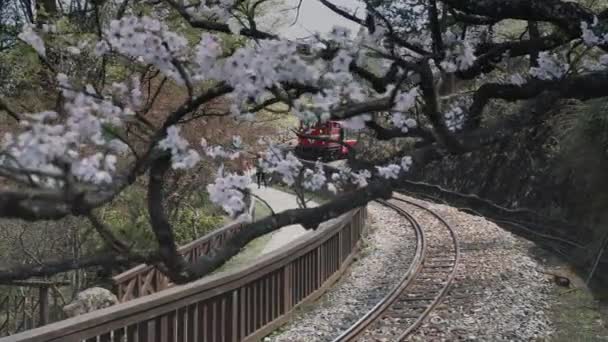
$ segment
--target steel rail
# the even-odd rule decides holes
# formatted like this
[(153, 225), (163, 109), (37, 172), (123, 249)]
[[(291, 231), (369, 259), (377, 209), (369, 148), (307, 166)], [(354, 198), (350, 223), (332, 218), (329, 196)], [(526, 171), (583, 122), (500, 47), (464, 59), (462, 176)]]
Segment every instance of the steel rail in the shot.
[[(428, 316), (441, 302), (447, 294), (455, 278), (460, 255), (460, 249), (457, 237), (451, 225), (437, 213), (415, 202), (395, 196), (388, 201), (379, 200), (377, 202), (396, 211), (410, 223), (416, 232), (417, 248), (415, 256), (408, 270), (393, 289), (378, 303), (360, 319), (335, 339), (334, 342), (355, 341), (376, 326), (384, 324), (383, 317), (399, 316), (399, 311), (404, 312), (397, 308), (400, 303), (412, 303), (416, 301), (425, 301), (429, 302), (412, 323), (405, 326), (403, 331), (399, 333), (395, 341), (403, 341), (420, 326)], [(399, 205), (389, 201), (404, 203), (426, 212), (440, 222), (443, 227), (447, 228), (453, 251), (453, 258), (448, 266), (439, 266), (440, 267), (451, 267), (444, 280), (441, 289), (428, 291), (432, 298), (420, 297), (411, 297), (412, 293), (408, 291), (415, 287), (417, 281), (423, 285), (429, 278), (423, 276), (425, 269), (431, 270), (438, 267), (432, 264), (433, 259), (441, 259), (441, 257), (432, 255), (429, 251), (430, 245), (424, 229), (420, 225), (415, 218)], [(420, 307), (411, 305), (410, 309)]]
[(386, 207), (393, 209), (406, 219), (411, 224), (416, 236), (416, 251), (413, 259), (406, 273), (401, 279), (398, 285), (393, 288), (386, 296), (361, 318), (347, 330), (333, 341), (350, 341), (361, 335), (372, 323), (379, 319), (389, 306), (393, 304), (408, 286), (413, 278), (421, 269), (426, 251), (426, 242), (424, 233), (416, 220), (408, 213), (396, 205), (384, 200), (377, 200), (375, 201)]
[(454, 265), (449, 275), (445, 285), (433, 302), (407, 330), (400, 335), (398, 341), (402, 341), (416, 329), (420, 326), (426, 317), (439, 305), (441, 301), (447, 294), (455, 278), (460, 257), (460, 246), (455, 232), (453, 228), (445, 219), (435, 212), (417, 203), (401, 198), (395, 198), (395, 200), (409, 204), (429, 213), (441, 222), (448, 230), (453, 242), (454, 248)]

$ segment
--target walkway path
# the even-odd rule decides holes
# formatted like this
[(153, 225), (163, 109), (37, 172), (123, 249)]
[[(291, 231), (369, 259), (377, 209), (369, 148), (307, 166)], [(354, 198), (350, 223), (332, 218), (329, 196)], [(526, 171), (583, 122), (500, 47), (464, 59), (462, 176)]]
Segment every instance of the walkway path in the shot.
[[(308, 231), (299, 225), (290, 225), (282, 228), (274, 232), (258, 238), (252, 241), (238, 254), (231, 259), (222, 267), (216, 272), (221, 272), (243, 266), (255, 262), (260, 256), (274, 251), (307, 234), (313, 234), (315, 231)], [(293, 195), (276, 189), (264, 187), (259, 190), (254, 183), (251, 187), (252, 193), (267, 202), (276, 213), (289, 209), (298, 208), (296, 197)], [(311, 201), (307, 205), (313, 207), (318, 205)]]
[[(263, 187), (259, 190), (255, 184), (252, 188), (253, 194), (259, 197), (268, 203), (276, 213), (289, 209), (299, 208), (295, 196), (272, 188)], [(263, 249), (261, 254), (269, 253), (301, 237), (306, 234), (310, 234), (314, 231), (308, 231), (298, 224), (284, 227), (279, 230), (272, 233), (270, 240)], [(313, 202), (308, 202), (308, 206), (313, 207), (318, 205)]]

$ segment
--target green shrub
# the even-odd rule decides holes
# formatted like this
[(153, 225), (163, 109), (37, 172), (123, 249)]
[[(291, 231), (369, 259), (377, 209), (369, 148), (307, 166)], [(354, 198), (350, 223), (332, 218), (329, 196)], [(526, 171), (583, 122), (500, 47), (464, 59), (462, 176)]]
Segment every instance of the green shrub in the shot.
[[(122, 194), (113, 204), (110, 208), (105, 209), (102, 213), (102, 218), (115, 232), (118, 236), (130, 246), (137, 249), (149, 249), (157, 247), (156, 239), (149, 222), (149, 216), (147, 210), (146, 193), (144, 188), (135, 186)], [(207, 209), (205, 201), (200, 198), (207, 196), (202, 195), (197, 198), (181, 205), (178, 211), (170, 218), (177, 244), (181, 245), (200, 237), (219, 227), (223, 222), (223, 218), (214, 211)]]

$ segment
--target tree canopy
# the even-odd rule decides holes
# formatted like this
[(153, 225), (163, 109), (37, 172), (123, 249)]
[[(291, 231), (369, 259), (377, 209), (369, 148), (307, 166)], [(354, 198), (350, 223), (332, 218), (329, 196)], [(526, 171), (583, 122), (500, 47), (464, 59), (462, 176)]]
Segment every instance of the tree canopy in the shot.
[[(259, 21), (265, 12), (274, 10), (269, 0), (125, 1), (47, 1), (25, 7), (32, 11), (32, 20), (14, 21), (21, 43), (10, 46), (36, 52), (40, 67), (38, 80), (53, 99), (43, 110), (21, 111), (0, 96), (0, 108), (18, 124), (11, 125), (3, 140), (0, 173), (4, 185), (0, 192), (0, 217), (28, 220), (59, 220), (71, 215), (87, 217), (111, 249), (74, 260), (49, 261), (43, 265), (0, 270), (0, 282), (95, 266), (125, 264), (142, 261), (161, 264), (174, 282), (186, 282), (212, 272), (254, 238), (292, 223), (311, 228), (376, 198), (387, 198), (412, 169), (447, 155), (462, 154), (504, 139), (540, 121), (533, 109), (513, 115), (488, 115), (487, 108), (493, 100), (518, 101), (549, 95), (554, 98), (587, 100), (608, 95), (608, 9), (600, 2), (548, 0), (367, 0), (357, 12), (337, 6), (329, 0), (318, 0), (330, 11), (360, 25), (357, 33), (337, 26), (328, 34), (313, 35), (306, 39), (291, 42)], [(167, 217), (165, 185), (171, 172), (197, 172), (197, 164), (218, 165), (217, 177), (206, 186), (211, 200), (234, 218), (243, 219), (250, 177), (223, 169), (223, 163), (263, 147), (265, 168), (287, 184), (311, 191), (327, 190), (337, 193), (336, 199), (318, 207), (289, 210), (252, 223), (220, 250), (189, 265), (178, 254), (173, 230)], [(375, 141), (410, 141), (374, 163), (355, 163), (361, 157), (356, 148), (349, 157), (354, 167), (345, 167), (330, 176), (322, 166), (305, 163), (272, 141), (263, 139), (255, 147), (236, 135), (228, 143), (203, 135), (187, 138), (182, 134), (190, 125), (220, 115), (242, 122), (255, 121), (261, 111), (280, 105), (288, 109), (281, 112), (308, 124), (330, 120), (342, 121), (347, 128), (368, 132)], [(147, 210), (159, 250), (134, 250), (95, 215), (95, 210), (107, 205), (137, 181), (147, 180)], [(150, 111), (166, 81), (144, 88), (144, 75), (154, 71), (183, 90), (184, 98), (180, 105), (151, 120)], [(220, 100), (227, 104), (219, 110), (208, 109), (210, 105)], [(76, 64), (87, 65), (85, 73), (74, 69)]]

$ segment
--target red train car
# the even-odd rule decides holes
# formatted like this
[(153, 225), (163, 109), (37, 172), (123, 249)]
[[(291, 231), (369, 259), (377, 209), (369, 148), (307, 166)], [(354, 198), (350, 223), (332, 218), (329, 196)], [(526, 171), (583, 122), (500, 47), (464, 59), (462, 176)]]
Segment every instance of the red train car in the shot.
[(345, 140), (346, 133), (344, 127), (337, 121), (328, 121), (324, 123), (317, 123), (316, 125), (307, 127), (301, 124), (298, 133), (298, 143), (295, 149), (296, 155), (303, 159), (314, 160), (321, 159), (324, 161), (336, 160), (345, 158), (349, 150), (356, 142), (356, 140)]

